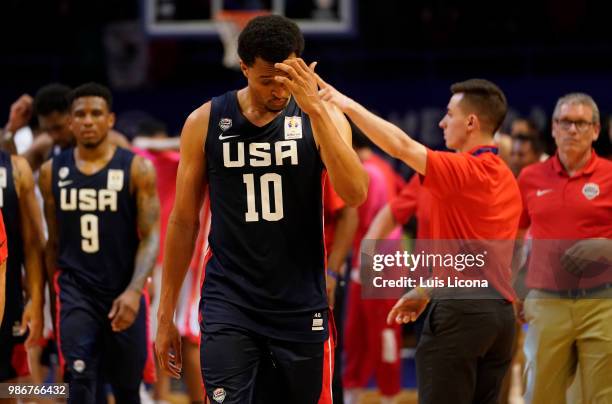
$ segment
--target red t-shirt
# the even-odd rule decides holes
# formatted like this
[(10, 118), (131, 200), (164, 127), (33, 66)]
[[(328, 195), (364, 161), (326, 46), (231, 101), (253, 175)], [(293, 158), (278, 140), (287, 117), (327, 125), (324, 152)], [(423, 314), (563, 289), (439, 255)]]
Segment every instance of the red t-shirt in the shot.
[(417, 226), (417, 239), (431, 239), (431, 234), (430, 213), (431, 207), (431, 195), (429, 191), (421, 185), (419, 175), (413, 175), (409, 182), (403, 187), (398, 195), (390, 201), (390, 208), (394, 218), (398, 223), (403, 224), (407, 223), (412, 216), (416, 214)]
[(570, 178), (559, 160), (558, 154), (543, 162), (534, 164), (523, 169), (518, 179), (523, 201), (523, 211), (520, 223), (521, 228), (529, 227), (533, 242), (526, 282), (528, 287), (553, 290), (586, 289), (596, 287), (604, 283), (612, 282), (612, 271), (595, 269), (581, 276), (573, 275), (562, 268), (559, 260), (563, 253), (578, 240), (593, 238), (612, 238), (612, 162), (601, 158), (593, 150), (591, 160), (580, 171)]
[[(485, 241), (502, 240), (508, 241), (509, 250), (506, 254), (496, 255), (497, 259), (488, 261), (488, 265), (483, 268), (482, 274), (503, 297), (511, 301), (516, 297), (511, 284), (511, 273), (512, 243), (516, 236), (520, 216), (522, 208), (519, 188), (510, 170), (500, 157), (491, 152), (492, 146), (479, 146), (466, 153), (453, 153), (428, 150), (426, 172), (422, 185), (432, 193), (431, 212), (431, 222), (432, 238), (438, 240), (481, 240)], [(453, 270), (455, 276), (462, 277), (469, 275)], [(447, 270), (444, 275), (449, 275)]]

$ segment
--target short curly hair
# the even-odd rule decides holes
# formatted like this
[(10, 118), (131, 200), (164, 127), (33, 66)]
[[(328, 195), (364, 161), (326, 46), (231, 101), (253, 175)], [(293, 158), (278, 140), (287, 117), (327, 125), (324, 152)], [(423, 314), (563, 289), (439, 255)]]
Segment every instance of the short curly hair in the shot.
[(304, 50), (304, 37), (296, 23), (285, 17), (277, 15), (266, 15), (257, 17), (251, 20), (240, 34), (238, 41), (238, 54), (240, 58), (247, 66), (251, 66), (255, 63), (255, 59), (259, 57), (267, 62), (272, 63), (281, 62), (293, 53), (299, 58)]
[(68, 100), (71, 107), (76, 99), (83, 97), (88, 97), (90, 96), (103, 98), (106, 102), (109, 111), (113, 110), (112, 109), (112, 105), (113, 101), (112, 94), (109, 88), (105, 86), (98, 83), (93, 82), (89, 82), (81, 85), (71, 91), (68, 95)]
[(63, 114), (69, 112), (68, 94), (70, 93), (71, 89), (67, 86), (57, 83), (53, 83), (41, 87), (36, 94), (33, 101), (33, 110), (36, 115), (47, 116), (54, 112), (57, 112)]

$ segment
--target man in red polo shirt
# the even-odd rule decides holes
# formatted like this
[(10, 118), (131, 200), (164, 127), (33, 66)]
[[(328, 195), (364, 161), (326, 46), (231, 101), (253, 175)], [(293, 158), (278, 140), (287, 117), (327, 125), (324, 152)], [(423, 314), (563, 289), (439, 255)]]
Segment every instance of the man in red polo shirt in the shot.
[[(422, 178), (422, 186), (431, 192), (431, 224), (432, 238), (442, 240), (513, 240), (516, 236), (521, 209), (521, 200), (519, 190), (511, 171), (496, 154), (493, 138), (507, 112), (507, 103), (503, 92), (494, 84), (485, 80), (473, 79), (451, 85), (452, 96), (448, 105), (446, 114), (440, 123), (447, 146), (459, 153), (432, 151), (414, 140), (396, 126), (378, 117), (322, 80), (320, 94), (324, 100), (333, 102), (372, 140), (387, 153), (411, 166)], [(468, 290), (463, 293), (464, 299), (442, 300), (436, 291), (417, 350), (416, 359), (420, 403), (497, 403), (501, 381), (511, 361), (511, 350), (514, 331), (514, 315), (511, 303), (515, 298), (511, 285), (510, 255), (496, 258), (482, 273), (491, 285), (489, 299), (471, 299)], [(415, 288), (402, 297), (390, 312), (388, 322), (405, 323), (416, 319), (424, 310), (432, 292), (421, 288)]]
[(567, 387), (578, 372), (582, 398), (585, 403), (612, 402), (612, 322), (610, 318), (612, 311), (612, 244), (612, 162), (598, 157), (592, 148), (592, 143), (597, 139), (600, 129), (599, 111), (591, 96), (574, 92), (559, 99), (553, 113), (552, 131), (558, 150), (549, 160), (526, 167), (519, 176), (519, 184), (524, 202), (520, 225), (521, 229), (530, 228), (533, 242), (526, 282), (530, 291), (524, 304), (524, 317), (530, 323), (524, 348), (527, 361), (527, 381), (526, 402), (537, 402), (566, 403)]

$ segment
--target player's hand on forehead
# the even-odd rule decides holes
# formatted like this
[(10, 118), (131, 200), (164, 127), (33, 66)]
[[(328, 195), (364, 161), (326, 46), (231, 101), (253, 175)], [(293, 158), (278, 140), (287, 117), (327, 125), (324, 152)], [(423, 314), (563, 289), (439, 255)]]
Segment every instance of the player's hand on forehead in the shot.
[(318, 62), (312, 62), (308, 67), (302, 58), (289, 58), (280, 63), (274, 63), (275, 70), (280, 73), (274, 78), (279, 77), (278, 81), (285, 83), (282, 79), (283, 78), (295, 81), (300, 79), (310, 81), (314, 78), (314, 69), (317, 63)]
[(273, 78), (283, 85), (292, 95), (301, 109), (308, 114), (314, 113), (321, 100), (319, 96), (316, 76), (314, 70), (317, 62), (313, 62), (309, 67), (301, 58), (291, 58), (285, 60), (281, 63), (276, 63), (274, 67), (286, 73), (288, 77), (278, 75)]

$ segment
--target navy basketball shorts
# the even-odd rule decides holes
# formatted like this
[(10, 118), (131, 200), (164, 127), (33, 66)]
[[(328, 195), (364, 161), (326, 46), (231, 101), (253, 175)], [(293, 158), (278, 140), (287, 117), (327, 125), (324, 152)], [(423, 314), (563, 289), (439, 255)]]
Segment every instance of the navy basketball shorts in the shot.
[(228, 404), (273, 403), (312, 404), (331, 402), (330, 397), (331, 374), (333, 365), (329, 347), (330, 341), (315, 343), (292, 342), (266, 337), (242, 328), (230, 325), (215, 324), (212, 329), (201, 333), (201, 358), (202, 374), (206, 389), (206, 393), (212, 403)]
[(140, 308), (134, 323), (127, 329), (121, 332), (113, 332), (108, 317), (112, 304), (112, 299), (99, 296), (80, 287), (68, 272), (59, 272), (56, 276), (55, 286), (57, 295), (57, 306), (59, 327), (56, 327), (60, 357), (60, 363), (64, 372), (64, 377), (67, 382), (78, 379), (95, 382), (100, 374), (115, 388), (132, 390), (137, 389), (142, 379), (147, 353), (147, 338), (145, 298), (141, 297)]

